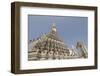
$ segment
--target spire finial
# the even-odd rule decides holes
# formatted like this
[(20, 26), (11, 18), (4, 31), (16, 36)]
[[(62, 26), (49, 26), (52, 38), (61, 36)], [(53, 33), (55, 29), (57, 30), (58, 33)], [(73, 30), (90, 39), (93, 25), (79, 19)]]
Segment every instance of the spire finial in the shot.
[(52, 26), (56, 26), (54, 22)]
[(53, 22), (51, 30), (55, 32), (56, 32), (56, 24), (54, 23)]

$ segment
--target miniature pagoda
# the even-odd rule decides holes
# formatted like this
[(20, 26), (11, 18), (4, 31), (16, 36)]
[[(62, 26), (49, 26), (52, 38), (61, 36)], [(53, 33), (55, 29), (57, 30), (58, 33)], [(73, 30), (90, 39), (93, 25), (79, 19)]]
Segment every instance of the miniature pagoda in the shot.
[(34, 60), (44, 60), (53, 59), (51, 60), (56, 59), (70, 59), (81, 58), (85, 58), (89, 57), (87, 55), (87, 49), (84, 44), (83, 44), (79, 42), (77, 42), (77, 44), (75, 48), (70, 48), (72, 49), (68, 48), (68, 46), (63, 42), (64, 41), (60, 39), (57, 32), (56, 26), (57, 25), (53, 24), (49, 33), (45, 34), (38, 38), (30, 41), (28, 45), (29, 45), (28, 50), (28, 59), (29, 61)]

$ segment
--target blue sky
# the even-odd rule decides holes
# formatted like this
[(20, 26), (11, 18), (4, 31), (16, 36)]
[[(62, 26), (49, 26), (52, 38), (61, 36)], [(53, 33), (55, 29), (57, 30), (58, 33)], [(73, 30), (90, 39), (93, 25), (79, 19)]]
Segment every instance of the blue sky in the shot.
[(59, 36), (66, 44), (66, 45), (71, 46), (71, 45), (75, 45), (77, 41), (79, 41), (84, 42), (87, 46), (88, 36), (88, 18), (86, 17), (81, 17), (65, 16), (51, 16), (35, 15), (29, 15), (28, 18), (28, 39), (30, 40), (34, 39), (38, 37), (44, 33), (48, 33), (50, 30), (53, 23), (57, 24), (56, 25)]

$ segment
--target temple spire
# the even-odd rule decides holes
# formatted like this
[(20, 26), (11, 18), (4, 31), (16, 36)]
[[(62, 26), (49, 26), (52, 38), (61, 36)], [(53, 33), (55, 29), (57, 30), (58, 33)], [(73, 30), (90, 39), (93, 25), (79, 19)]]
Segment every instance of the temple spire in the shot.
[(28, 46), (28, 51), (29, 49), (28, 54), (28, 59), (29, 61), (34, 60), (41, 60), (56, 59), (69, 59), (82, 58), (86, 58), (88, 57), (88, 53), (87, 50), (84, 45), (78, 42), (77, 45), (76, 49), (75, 47), (71, 48), (68, 48), (64, 42), (63, 43), (62, 39), (60, 39), (56, 29), (56, 26), (54, 22), (51, 27), (50, 33), (49, 31), (47, 34), (41, 36), (33, 41), (30, 42)]
[(55, 23), (53, 23), (51, 29), (51, 31), (56, 32), (57, 31)]

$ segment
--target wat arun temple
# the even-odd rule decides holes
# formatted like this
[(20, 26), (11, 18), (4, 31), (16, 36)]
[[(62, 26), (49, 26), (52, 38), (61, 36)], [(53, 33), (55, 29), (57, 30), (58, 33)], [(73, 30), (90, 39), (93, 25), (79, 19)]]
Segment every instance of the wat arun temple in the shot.
[(61, 37), (58, 36), (57, 28), (56, 30), (56, 26), (54, 23), (51, 27), (51, 30), (47, 33), (43, 35), (36, 39), (30, 40), (28, 43), (28, 59), (29, 61), (38, 60), (51, 60), (49, 59), (53, 60), (58, 59), (58, 60), (65, 59), (73, 59), (84, 58), (88, 58), (88, 55), (87, 48), (83, 42), (77, 42), (75, 46), (71, 48), (69, 48), (63, 40), (59, 38)]

